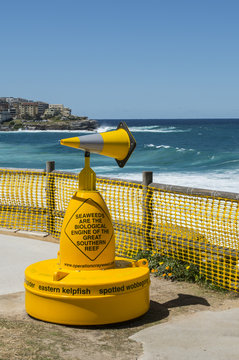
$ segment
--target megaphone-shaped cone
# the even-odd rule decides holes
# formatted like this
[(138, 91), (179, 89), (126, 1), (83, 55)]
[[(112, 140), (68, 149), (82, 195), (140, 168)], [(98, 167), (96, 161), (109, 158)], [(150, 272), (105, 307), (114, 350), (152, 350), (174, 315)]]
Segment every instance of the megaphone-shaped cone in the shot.
[(117, 162), (120, 167), (123, 167), (126, 163), (136, 146), (136, 142), (134, 138), (128, 128), (125, 122), (121, 122), (118, 126), (117, 130), (97, 134), (81, 136), (82, 137), (74, 137), (61, 140), (61, 145), (63, 145), (79, 149), (93, 153), (97, 153), (106, 156), (114, 158)]

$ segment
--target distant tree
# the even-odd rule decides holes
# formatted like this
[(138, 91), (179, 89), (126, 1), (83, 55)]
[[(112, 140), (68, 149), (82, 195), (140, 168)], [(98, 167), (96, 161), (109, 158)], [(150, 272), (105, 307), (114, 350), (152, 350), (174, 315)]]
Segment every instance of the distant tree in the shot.
[(28, 114), (25, 114), (21, 116), (22, 119), (27, 120), (33, 120), (34, 118), (34, 117)]
[(35, 116), (35, 120), (41, 120), (41, 116), (42, 115), (38, 114)]
[(13, 127), (15, 124), (15, 122), (13, 120), (9, 122), (9, 127)]

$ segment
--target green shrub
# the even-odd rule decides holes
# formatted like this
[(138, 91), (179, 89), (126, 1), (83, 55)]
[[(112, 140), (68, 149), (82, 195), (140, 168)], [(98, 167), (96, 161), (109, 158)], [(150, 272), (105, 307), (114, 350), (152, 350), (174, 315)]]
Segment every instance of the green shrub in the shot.
[(222, 291), (228, 291), (214, 284), (209, 280), (207, 279), (206, 275), (201, 272), (198, 265), (169, 257), (164, 254), (156, 254), (151, 251), (139, 251), (136, 256), (133, 257), (137, 260), (144, 258), (148, 260), (149, 269), (152, 274), (157, 277), (161, 277), (168, 280), (175, 281), (183, 281), (205, 285), (210, 288)]

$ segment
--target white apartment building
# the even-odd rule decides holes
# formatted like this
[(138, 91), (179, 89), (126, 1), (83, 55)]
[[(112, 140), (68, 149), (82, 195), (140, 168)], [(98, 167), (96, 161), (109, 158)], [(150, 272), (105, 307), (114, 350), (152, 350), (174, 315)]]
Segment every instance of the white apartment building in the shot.
[(49, 109), (53, 109), (61, 112), (64, 110), (64, 105), (62, 104), (49, 104)]
[(46, 110), (44, 114), (46, 115), (50, 115), (54, 116), (55, 114), (59, 113), (63, 116), (67, 116), (66, 117), (71, 115), (71, 109), (69, 108), (65, 108), (63, 104), (49, 104), (49, 108)]

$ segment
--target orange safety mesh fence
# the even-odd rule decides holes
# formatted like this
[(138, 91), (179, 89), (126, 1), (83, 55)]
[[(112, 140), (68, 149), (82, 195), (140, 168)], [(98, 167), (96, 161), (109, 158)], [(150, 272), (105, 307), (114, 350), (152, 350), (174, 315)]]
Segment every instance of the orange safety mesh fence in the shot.
[[(239, 194), (223, 193), (218, 193), (189, 188), (175, 187), (157, 184), (147, 187), (140, 183), (121, 180), (97, 178), (97, 188), (104, 198), (111, 214), (116, 236), (116, 249), (117, 255), (126, 256), (134, 256), (140, 251), (149, 250), (154, 253), (163, 254), (182, 260), (197, 264), (206, 277), (214, 283), (226, 288), (239, 292), (238, 265), (238, 243), (238, 215), (239, 209), (238, 204)], [(78, 175), (74, 174), (54, 171), (50, 173), (38, 170), (30, 170), (0, 169), (0, 227), (9, 229), (46, 232), (59, 240), (64, 214), (71, 198), (78, 187)]]

